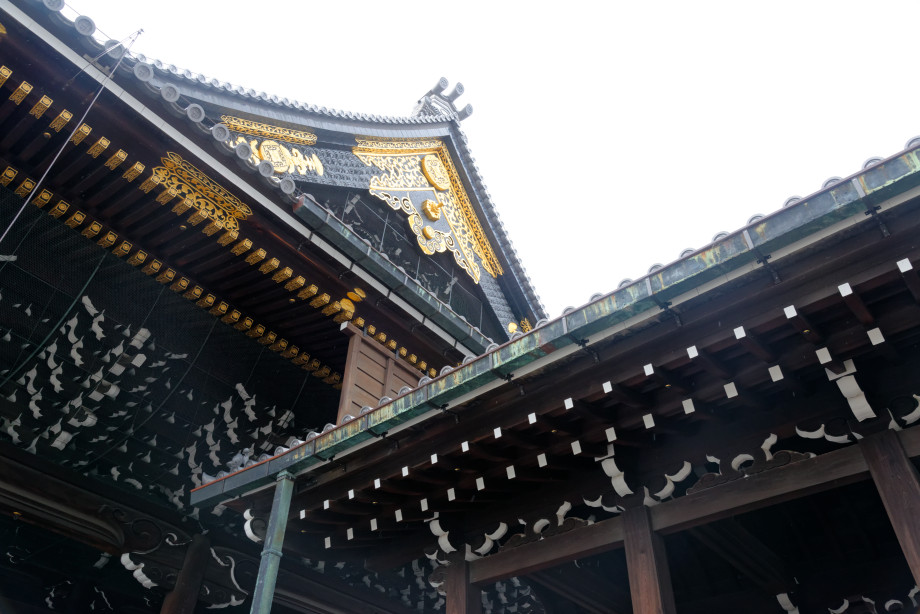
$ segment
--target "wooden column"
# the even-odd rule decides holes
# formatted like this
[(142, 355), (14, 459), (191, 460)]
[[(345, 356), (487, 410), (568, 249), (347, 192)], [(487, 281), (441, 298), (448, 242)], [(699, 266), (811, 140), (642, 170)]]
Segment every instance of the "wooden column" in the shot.
[(662, 538), (653, 532), (648, 509), (644, 506), (629, 508), (623, 513), (624, 531), (624, 542), (630, 588), (634, 614), (676, 614), (672, 587), (666, 554)]
[(920, 501), (920, 476), (901, 444), (896, 432), (891, 429), (860, 440), (860, 447), (867, 463), (873, 480), (878, 490), (907, 562), (915, 580), (920, 584)]
[(200, 534), (195, 534), (186, 552), (182, 567), (179, 573), (173, 590), (165, 597), (161, 609), (161, 614), (193, 614), (196, 607), (203, 577), (209, 558), (210, 541)]
[(445, 583), (446, 601), (446, 614), (481, 614), (481, 591), (478, 586), (471, 584), (469, 563), (465, 560), (463, 552), (455, 552), (450, 555)]

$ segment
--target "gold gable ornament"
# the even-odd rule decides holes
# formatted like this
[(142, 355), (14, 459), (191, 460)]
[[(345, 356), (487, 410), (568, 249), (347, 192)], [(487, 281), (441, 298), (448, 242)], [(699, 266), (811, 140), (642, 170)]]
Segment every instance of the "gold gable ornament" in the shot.
[(193, 207), (211, 219), (220, 222), (227, 231), (237, 231), (239, 227), (238, 221), (247, 219), (253, 213), (249, 207), (193, 165), (174, 152), (168, 152), (166, 157), (161, 158), (162, 166), (154, 167), (151, 179), (155, 178), (166, 187), (167, 191), (172, 190), (181, 198), (182, 206)]
[(428, 255), (449, 250), (458, 264), (478, 283), (481, 276), (480, 265), (493, 277), (501, 275), (503, 271), (480, 223), (444, 143), (437, 139), (396, 139), (356, 137), (357, 144), (352, 151), (365, 165), (380, 170), (370, 180), (368, 188), (371, 194), (384, 201), (391, 209), (405, 213), (410, 227), (422, 251)]

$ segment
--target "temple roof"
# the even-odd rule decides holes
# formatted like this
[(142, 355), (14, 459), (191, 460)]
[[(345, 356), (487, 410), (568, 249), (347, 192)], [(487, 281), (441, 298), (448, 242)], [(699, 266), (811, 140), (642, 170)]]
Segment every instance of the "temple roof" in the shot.
[[(495, 238), (493, 245), (506, 259), (516, 286), (520, 288), (529, 307), (539, 319), (547, 316), (542, 303), (516, 251), (483, 179), (460, 123), (472, 114), (471, 104), (457, 110), (454, 102), (465, 90), (459, 82), (447, 93), (448, 81), (442, 77), (419, 101), (414, 113), (407, 116), (388, 116), (340, 110), (294, 100), (223, 81), (140, 54), (133, 55), (118, 41), (107, 39), (100, 33), (92, 17), (77, 15), (61, 0), (42, 0), (41, 5), (59, 26), (59, 32), (76, 50), (87, 52), (89, 57), (97, 57), (107, 54), (115, 59), (124, 57), (120, 66), (121, 73), (131, 74), (148, 86), (150, 95), (160, 95), (168, 101), (174, 95), (173, 91), (163, 92), (163, 87), (174, 86), (176, 93), (219, 103), (215, 95), (237, 102), (245, 112), (320, 129), (338, 130), (369, 136), (415, 138), (435, 136), (448, 139), (471, 183), (474, 200), (481, 206), (488, 232)], [(398, 126), (405, 129), (394, 132)]]

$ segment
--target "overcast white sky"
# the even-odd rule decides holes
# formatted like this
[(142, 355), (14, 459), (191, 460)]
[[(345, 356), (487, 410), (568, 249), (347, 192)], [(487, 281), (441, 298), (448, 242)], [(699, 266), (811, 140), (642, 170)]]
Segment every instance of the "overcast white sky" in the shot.
[(458, 104), (472, 104), (476, 110), (462, 125), (496, 206), (550, 316), (615, 288), (621, 278), (640, 278), (652, 264), (672, 262), (685, 247), (704, 247), (718, 231), (740, 229), (753, 214), (775, 212), (790, 195), (805, 196), (819, 189), (826, 178), (856, 173), (867, 158), (895, 154), (920, 130), (920, 81), (917, 77), (919, 2), (907, 1), (639, 2), (458, 2), (282, 1), (68, 0), (74, 11), (90, 16), (109, 37), (121, 39), (140, 27), (145, 30), (133, 50), (208, 76), (321, 106), (384, 115), (409, 115), (415, 103), (442, 75), (467, 87)]

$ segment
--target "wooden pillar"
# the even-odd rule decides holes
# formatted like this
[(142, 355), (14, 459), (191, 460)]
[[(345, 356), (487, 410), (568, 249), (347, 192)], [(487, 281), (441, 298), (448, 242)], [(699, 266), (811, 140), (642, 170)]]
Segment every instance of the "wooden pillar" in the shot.
[(205, 569), (208, 563), (210, 544), (209, 540), (200, 534), (195, 534), (186, 552), (182, 567), (178, 575), (174, 588), (165, 598), (162, 605), (160, 614), (193, 614), (196, 607)]
[(901, 444), (896, 432), (891, 429), (880, 433), (866, 437), (859, 444), (869, 468), (873, 480), (880, 495), (905, 557), (915, 580), (920, 583), (920, 497), (920, 476)]
[(445, 581), (446, 603), (446, 614), (481, 614), (481, 591), (479, 587), (471, 584), (469, 563), (465, 560), (463, 552), (454, 552), (449, 557), (449, 564), (447, 568), (447, 576)]
[(666, 554), (662, 538), (652, 530), (648, 508), (644, 506), (627, 508), (623, 515), (624, 531), (624, 542), (629, 582), (634, 614), (676, 614), (672, 587)]

